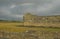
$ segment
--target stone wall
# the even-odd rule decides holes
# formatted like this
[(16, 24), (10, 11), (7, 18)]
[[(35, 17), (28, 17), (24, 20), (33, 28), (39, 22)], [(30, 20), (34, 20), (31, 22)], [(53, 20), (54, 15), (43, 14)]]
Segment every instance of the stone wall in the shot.
[(56, 27), (56, 26), (60, 27), (60, 16), (41, 16), (33, 15), (29, 13), (28, 13), (24, 15), (23, 18), (24, 22), (24, 26), (29, 26), (27, 25), (36, 26), (51, 26)]
[(27, 30), (23, 32), (10, 32), (4, 31), (0, 31), (0, 39), (60, 39), (60, 31), (58, 32), (54, 31), (56, 32), (47, 31), (41, 30)]

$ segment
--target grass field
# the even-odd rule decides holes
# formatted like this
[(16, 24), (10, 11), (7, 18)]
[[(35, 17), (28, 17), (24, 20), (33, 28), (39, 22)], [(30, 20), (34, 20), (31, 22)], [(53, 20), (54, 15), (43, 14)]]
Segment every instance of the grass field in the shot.
[(0, 30), (12, 32), (23, 32), (27, 30), (41, 30), (54, 32), (59, 31), (60, 33), (60, 28), (44, 28), (32, 27), (16, 27), (19, 26), (23, 25), (23, 23), (15, 22), (0, 22)]

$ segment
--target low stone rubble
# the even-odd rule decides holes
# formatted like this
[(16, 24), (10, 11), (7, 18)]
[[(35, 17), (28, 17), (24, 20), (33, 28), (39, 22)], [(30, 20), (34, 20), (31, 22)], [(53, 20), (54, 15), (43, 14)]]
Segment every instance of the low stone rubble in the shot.
[(4, 31), (0, 31), (0, 39), (60, 39), (60, 32), (55, 32), (45, 31), (39, 30), (41, 31), (37, 30), (39, 31), (35, 30), (27, 30), (24, 32), (10, 32)]

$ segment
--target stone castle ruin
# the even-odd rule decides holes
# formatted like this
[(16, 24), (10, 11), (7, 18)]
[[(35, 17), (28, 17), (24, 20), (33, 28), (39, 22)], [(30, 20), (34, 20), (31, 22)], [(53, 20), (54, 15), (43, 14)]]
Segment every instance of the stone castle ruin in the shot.
[(58, 27), (56, 26), (60, 27), (60, 16), (59, 15), (47, 16), (41, 16), (33, 15), (29, 13), (26, 13), (23, 17), (24, 22), (24, 26), (47, 26), (47, 27), (49, 26), (54, 27)]

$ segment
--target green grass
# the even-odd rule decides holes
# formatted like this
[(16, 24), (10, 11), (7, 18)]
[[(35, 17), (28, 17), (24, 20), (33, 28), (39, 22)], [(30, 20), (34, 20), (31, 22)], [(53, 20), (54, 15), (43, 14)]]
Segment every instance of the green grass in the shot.
[[(60, 28), (57, 28), (55, 27), (55, 28), (52, 28), (52, 27), (22, 27), (21, 25), (23, 25), (22, 23), (18, 23), (17, 22), (15, 23), (15, 22), (11, 22), (9, 23), (7, 22), (7, 23), (0, 23), (0, 30), (3, 30), (3, 31), (9, 31), (9, 32), (23, 32), (27, 30), (44, 30), (44, 31), (56, 32), (57, 31), (57, 32), (60, 32)], [(19, 26), (18, 25), (19, 25)], [(20, 27), (21, 26), (21, 27)]]

